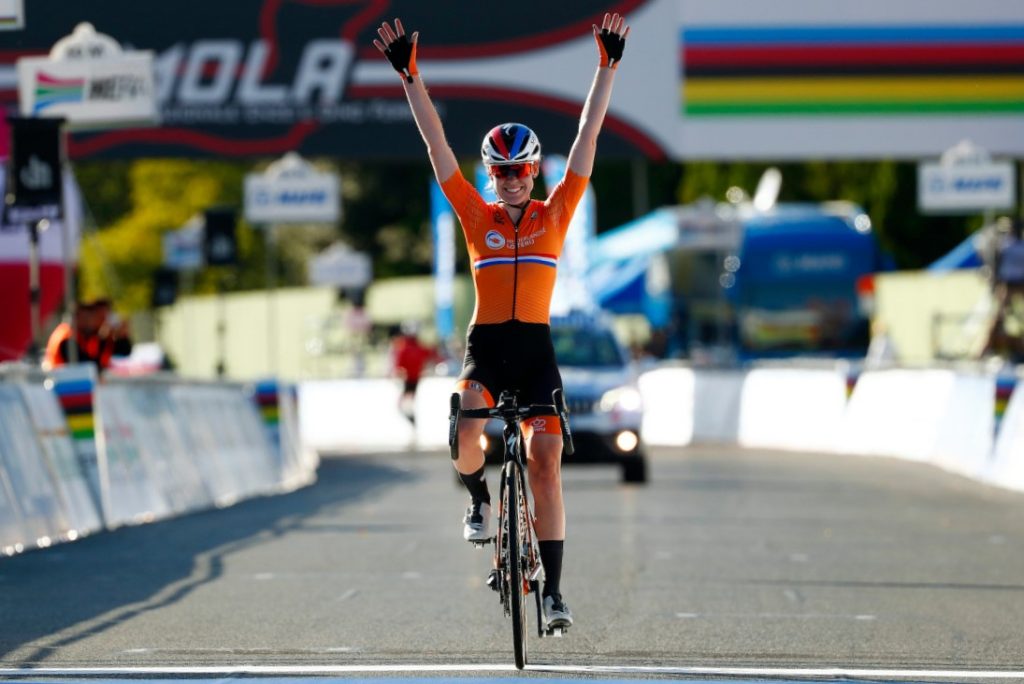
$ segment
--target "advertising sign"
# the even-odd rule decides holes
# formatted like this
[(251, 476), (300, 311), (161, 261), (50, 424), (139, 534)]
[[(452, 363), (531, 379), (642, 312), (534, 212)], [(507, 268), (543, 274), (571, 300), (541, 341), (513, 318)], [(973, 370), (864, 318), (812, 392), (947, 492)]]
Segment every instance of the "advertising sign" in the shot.
[(968, 214), (979, 213), (989, 210), (1010, 210), (1016, 206), (1016, 166), (1010, 161), (996, 162), (991, 161), (986, 163), (949, 165), (937, 162), (920, 163), (918, 167), (918, 205), (921, 212), (945, 214)]
[(24, 57), (16, 61), (20, 110), (24, 116), (43, 117), (64, 117), (73, 125), (81, 127), (153, 123), (157, 118), (152, 52), (123, 52), (111, 37), (96, 33), (90, 24), (80, 24), (72, 35), (58, 42), (46, 57)]
[(340, 217), (339, 181), (334, 174), (317, 172), (310, 164), (294, 153), (290, 153), (270, 166), (264, 174), (248, 174), (245, 179), (245, 218), (253, 224), (320, 222), (335, 223)]
[(200, 219), (195, 218), (180, 229), (166, 232), (162, 235), (163, 257), (163, 264), (171, 269), (180, 270), (197, 270), (203, 266), (203, 227)]
[[(476, 156), (482, 136), (497, 123), (517, 120), (537, 131), (546, 153), (568, 154), (596, 67), (597, 53), (590, 28), (606, 11), (624, 14), (631, 29), (599, 141), (602, 158), (699, 159), (918, 159), (938, 153), (948, 141), (970, 137), (1001, 157), (1024, 157), (1024, 2), (1002, 0), (864, 0), (840, 3), (811, 0), (611, 0), (599, 6), (589, 0), (523, 0), (497, 24), (489, 3), (407, 0), (376, 2), (289, 0), (181, 0), (147, 5), (144, 23), (114, 3), (69, 3), (65, 0), (33, 0), (32, 15), (64, 21), (27, 21), (17, 50), (0, 50), (0, 99), (10, 99), (10, 63), (25, 51), (45, 52), (71, 21), (88, 18), (123, 41), (152, 50), (160, 128), (77, 133), (70, 143), (73, 158), (156, 156), (269, 157), (290, 151), (360, 160), (424, 159), (422, 144), (398, 76), (372, 44), (381, 22), (401, 17), (407, 30), (421, 32), (416, 60), (457, 156)], [(94, 89), (88, 74), (42, 71), (51, 81), (24, 75), (23, 112), (30, 113), (42, 94), (43, 112), (73, 107), (54, 98), (84, 98), (91, 108), (118, 94), (142, 91), (131, 74)]]
[(337, 288), (350, 289), (361, 289), (366, 287), (372, 279), (372, 262), (368, 254), (351, 250), (342, 243), (335, 243), (312, 259), (309, 268), (309, 279), (311, 284), (332, 286)]
[(23, 0), (0, 0), (0, 30), (16, 30), (21, 29), (24, 25), (24, 13)]
[(204, 214), (205, 218), (203, 232), (203, 252), (206, 264), (212, 266), (229, 266), (238, 264), (238, 247), (236, 230), (237, 226), (235, 212), (231, 209), (207, 209)]
[(44, 220), (52, 221), (62, 214), (63, 183), (62, 178), (63, 144), (62, 120), (10, 118), (11, 140), (10, 175), (5, 194), (6, 222), (12, 224), (29, 224)]

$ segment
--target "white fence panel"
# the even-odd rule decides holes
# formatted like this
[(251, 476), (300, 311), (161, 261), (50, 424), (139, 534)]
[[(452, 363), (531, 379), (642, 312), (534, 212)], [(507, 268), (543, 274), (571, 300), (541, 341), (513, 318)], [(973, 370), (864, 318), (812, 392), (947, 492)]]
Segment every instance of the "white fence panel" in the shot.
[(738, 441), (742, 446), (751, 447), (817, 451), (831, 451), (837, 441), (846, 408), (846, 374), (832, 370), (765, 368), (751, 370), (744, 380), (741, 398)]
[(412, 424), (400, 413), (398, 404), (402, 386), (394, 379), (342, 379), (302, 382), (299, 388), (299, 409), (301, 432), (304, 443), (323, 452), (336, 451), (356, 452), (395, 451), (406, 449), (416, 444), (416, 435)]
[(62, 410), (56, 396), (42, 384), (20, 384), (19, 388), (27, 408), (40, 445), (48, 462), (67, 514), (70, 537), (76, 537), (100, 530), (103, 526), (99, 510), (98, 492), (92, 490), (78, 459)]
[(995, 444), (993, 457), (990, 465), (984, 475), (987, 480), (997, 485), (1024, 492), (1024, 383), (1019, 381), (1011, 396), (1002, 419)]
[(414, 415), (416, 423), (416, 446), (421, 449), (448, 449), (448, 437), (450, 402), (451, 394), (455, 392), (456, 377), (439, 376), (423, 378), (419, 383), (416, 394)]
[(212, 497), (206, 487), (185, 431), (180, 428), (170, 398), (171, 385), (160, 381), (137, 380), (127, 382), (109, 381), (108, 385), (122, 390), (126, 403), (123, 407), (124, 418), (132, 425), (134, 440), (152, 483), (159, 489), (171, 512), (175, 514), (207, 508), (213, 505)]
[(643, 400), (644, 412), (641, 430), (642, 439), (649, 445), (683, 446), (694, 440), (695, 376), (693, 371), (687, 368), (660, 368), (643, 373), (638, 380), (638, 386)]
[(850, 399), (840, 435), (838, 450), (846, 453), (897, 457), (917, 461), (928, 461), (933, 453), (940, 434), (940, 422), (956, 383), (955, 371), (940, 369), (918, 370), (894, 369), (890, 370), (864, 372), (859, 378)]
[(981, 477), (987, 469), (994, 445), (995, 415), (995, 377), (988, 375), (957, 373), (940, 417), (936, 440), (930, 456), (931, 461), (942, 468), (970, 477)]
[(737, 443), (739, 436), (740, 408), (746, 373), (740, 370), (700, 370), (695, 371), (695, 381), (693, 399), (693, 441), (697, 443)]
[(96, 436), (100, 462), (104, 516), (108, 527), (149, 522), (169, 516), (174, 511), (159, 484), (160, 473), (154, 464), (146, 462), (138, 437), (130, 389), (123, 384), (99, 385), (95, 390)]
[(17, 385), (12, 383), (0, 383), (0, 459), (3, 463), (9, 488), (21, 517), (20, 524), (27, 538), (21, 541), (26, 548), (30, 546), (47, 546), (56, 541), (68, 538), (68, 533), (71, 528), (63, 501), (58, 493), (55, 481), (35, 434), (29, 414)]

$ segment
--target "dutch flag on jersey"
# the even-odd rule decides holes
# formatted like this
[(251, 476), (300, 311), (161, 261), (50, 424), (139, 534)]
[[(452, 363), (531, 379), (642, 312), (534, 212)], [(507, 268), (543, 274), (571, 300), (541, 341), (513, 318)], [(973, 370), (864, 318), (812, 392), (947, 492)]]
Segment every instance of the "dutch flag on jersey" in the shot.
[[(523, 264), (530, 263), (556, 268), (557, 266), (557, 259), (554, 255), (536, 254), (518, 256), (518, 262)], [(491, 266), (502, 265), (512, 265), (516, 263), (516, 258), (512, 257), (488, 257), (475, 259), (474, 268), (477, 270)]]

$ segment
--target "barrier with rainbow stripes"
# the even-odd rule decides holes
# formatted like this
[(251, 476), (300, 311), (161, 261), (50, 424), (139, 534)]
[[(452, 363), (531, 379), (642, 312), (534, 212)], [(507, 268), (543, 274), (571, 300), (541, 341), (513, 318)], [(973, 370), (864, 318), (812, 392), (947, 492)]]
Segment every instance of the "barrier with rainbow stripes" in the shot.
[(268, 382), (255, 391), (256, 406), (247, 387), (240, 384), (187, 381), (172, 376), (112, 377), (99, 380), (91, 364), (62, 367), (47, 375), (23, 365), (0, 366), (0, 554), (12, 554), (127, 524), (137, 524), (211, 507), (229, 505), (243, 499), (292, 490), (315, 481), (318, 458), (300, 443), (295, 388)]

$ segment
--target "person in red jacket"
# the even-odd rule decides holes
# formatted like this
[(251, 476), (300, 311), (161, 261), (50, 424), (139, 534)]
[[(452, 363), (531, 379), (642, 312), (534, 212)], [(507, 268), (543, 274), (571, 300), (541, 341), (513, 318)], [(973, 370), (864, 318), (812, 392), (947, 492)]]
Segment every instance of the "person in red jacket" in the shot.
[(418, 337), (416, 326), (410, 322), (402, 325), (400, 333), (394, 340), (392, 348), (392, 362), (395, 373), (403, 382), (403, 388), (399, 404), (401, 410), (408, 420), (415, 425), (414, 408), (415, 395), (420, 378), (427, 363), (439, 360), (439, 356), (436, 350), (421, 343)]

